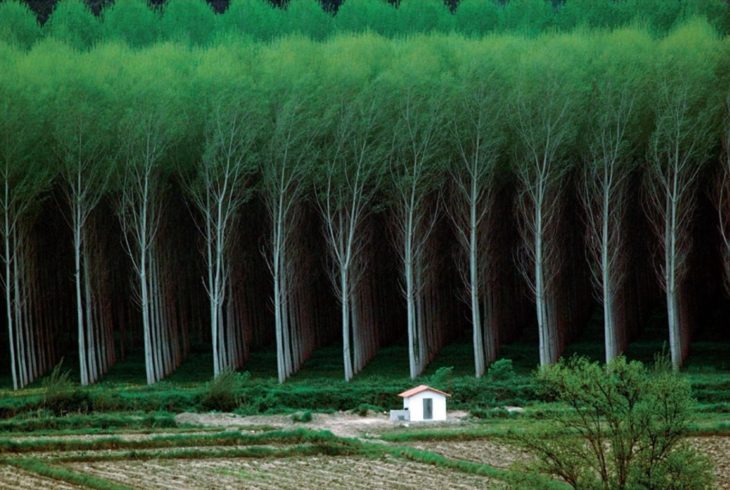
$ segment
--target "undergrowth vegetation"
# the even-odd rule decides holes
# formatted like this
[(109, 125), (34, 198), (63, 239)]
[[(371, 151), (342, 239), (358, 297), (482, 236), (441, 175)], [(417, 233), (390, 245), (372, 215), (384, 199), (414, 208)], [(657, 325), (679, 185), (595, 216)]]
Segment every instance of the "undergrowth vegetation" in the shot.
[[(336, 348), (323, 350), (295, 378), (283, 385), (254, 358), (249, 366), (251, 371), (223, 373), (211, 382), (201, 382), (207, 375), (184, 365), (174, 379), (145, 387), (141, 379), (135, 378), (136, 366), (120, 364), (102, 384), (85, 387), (63, 381), (69, 375), (58, 365), (51, 374), (33, 387), (15, 392), (5, 391), (0, 398), (0, 432), (20, 432), (45, 430), (106, 429), (134, 429), (175, 427), (175, 413), (190, 411), (214, 411), (235, 412), (241, 415), (314, 412), (351, 411), (364, 416), (371, 412), (382, 412), (401, 405), (397, 394), (416, 384), (423, 383), (450, 392), (449, 409), (469, 411), (473, 416), (484, 419), (501, 419), (526, 418), (543, 420), (562, 408), (547, 394), (540, 390), (527, 361), (514, 362), (510, 359), (501, 359), (492, 364), (483, 379), (469, 376), (469, 359), (458, 355), (470, 348), (466, 345), (449, 347), (447, 355), (438, 361), (419, 379), (412, 381), (393, 364), (393, 354), (389, 351), (369, 365), (367, 372), (346, 384), (336, 373), (321, 372), (317, 367), (324, 359), (340, 354)], [(698, 431), (724, 431), (730, 424), (721, 416), (730, 412), (730, 384), (723, 363), (706, 366), (698, 370), (690, 369), (685, 376), (691, 383), (693, 396), (698, 402), (696, 410), (707, 421)], [(526, 407), (526, 413), (508, 412), (504, 406)], [(519, 346), (511, 346), (513, 358), (531, 357), (519, 353)], [(207, 358), (193, 358), (188, 362), (193, 366), (207, 363)], [(445, 362), (456, 362), (453, 366), (444, 365)]]

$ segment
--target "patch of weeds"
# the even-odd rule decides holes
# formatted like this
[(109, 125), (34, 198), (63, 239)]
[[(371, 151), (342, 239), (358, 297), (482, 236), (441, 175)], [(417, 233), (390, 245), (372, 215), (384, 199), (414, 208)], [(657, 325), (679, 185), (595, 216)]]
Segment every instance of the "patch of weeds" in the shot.
[(62, 359), (53, 369), (49, 375), (43, 379), (42, 383), (43, 393), (43, 407), (57, 415), (73, 412), (87, 412), (91, 406), (91, 402), (88, 393), (82, 391), (75, 386), (70, 380), (70, 370), (62, 370)]
[(513, 367), (513, 363), (511, 359), (500, 359), (492, 363), (487, 372), (487, 380), (493, 382), (510, 382), (514, 380), (516, 375)]
[(291, 418), (293, 422), (298, 423), (307, 423), (312, 421), (312, 412), (308, 410), (301, 412), (297, 412), (291, 415)]
[(249, 373), (237, 373), (232, 370), (225, 370), (208, 383), (206, 389), (201, 397), (201, 406), (207, 410), (216, 410), (228, 412), (232, 411), (239, 407), (243, 401), (240, 395), (240, 388), (250, 377)]
[(363, 404), (358, 405), (354, 412), (358, 415), (362, 417), (366, 417), (371, 412), (383, 412), (384, 410), (382, 407), (366, 403), (361, 403)]

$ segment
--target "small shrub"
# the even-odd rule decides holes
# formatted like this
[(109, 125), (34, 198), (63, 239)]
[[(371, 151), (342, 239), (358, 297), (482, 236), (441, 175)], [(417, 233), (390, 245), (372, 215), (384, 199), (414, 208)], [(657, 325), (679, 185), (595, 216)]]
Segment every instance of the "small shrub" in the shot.
[(70, 379), (70, 371), (68, 370), (62, 371), (62, 367), (63, 359), (57, 364), (55, 365), (51, 372), (42, 382), (42, 386), (44, 390), (44, 403), (47, 404), (52, 403), (57, 399), (68, 395), (73, 389), (73, 385)]
[(471, 415), (477, 418), (484, 419), (507, 418), (512, 418), (518, 416), (518, 414), (510, 412), (504, 408), (500, 407), (490, 408), (486, 409), (482, 408), (475, 408), (470, 411)]
[(447, 367), (441, 367), (436, 370), (434, 374), (430, 377), (429, 382), (433, 387), (438, 389), (447, 391), (451, 391), (452, 378), (454, 369), (451, 365)]
[(106, 390), (98, 392), (93, 398), (92, 407), (94, 412), (104, 412), (121, 411), (126, 408), (117, 393), (115, 393), (111, 390)]
[(291, 417), (292, 421), (296, 423), (307, 423), (311, 421), (312, 421), (312, 415), (311, 411), (307, 410), (306, 411), (294, 413)]
[(61, 360), (53, 369), (49, 375), (42, 380), (43, 396), (43, 407), (57, 415), (73, 412), (88, 412), (91, 406), (91, 401), (88, 393), (82, 391), (75, 386), (70, 380), (70, 370), (63, 371), (62, 366), (63, 360)]
[(242, 402), (239, 391), (242, 382), (248, 378), (248, 373), (240, 375), (232, 370), (225, 370), (207, 384), (207, 388), (201, 397), (201, 405), (204, 409), (209, 410), (232, 411), (238, 407)]
[(354, 410), (359, 416), (363, 417), (367, 416), (370, 411), (377, 412), (381, 412), (383, 411), (382, 407), (381, 407), (366, 403), (362, 403)]
[(487, 380), (494, 382), (512, 382), (515, 378), (515, 374), (512, 361), (511, 359), (500, 359), (492, 363), (487, 372)]

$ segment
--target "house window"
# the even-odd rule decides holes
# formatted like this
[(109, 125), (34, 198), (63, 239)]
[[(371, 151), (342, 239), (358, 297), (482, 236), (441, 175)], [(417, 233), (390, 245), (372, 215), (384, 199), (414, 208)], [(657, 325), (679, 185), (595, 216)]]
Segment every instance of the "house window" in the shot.
[(433, 419), (433, 399), (429, 398), (424, 398), (423, 401), (423, 416), (424, 420), (429, 420)]

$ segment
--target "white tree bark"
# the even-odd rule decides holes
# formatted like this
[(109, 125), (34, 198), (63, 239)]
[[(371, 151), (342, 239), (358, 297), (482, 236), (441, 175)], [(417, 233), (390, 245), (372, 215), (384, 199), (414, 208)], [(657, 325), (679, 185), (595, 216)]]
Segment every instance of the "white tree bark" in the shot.
[(297, 283), (297, 260), (296, 231), (301, 211), (299, 202), (302, 190), (301, 181), (305, 171), (305, 166), (313, 156), (313, 136), (308, 125), (301, 98), (283, 94), (273, 110), (273, 123), (266, 156), (261, 167), (264, 197), (270, 223), (270, 236), (265, 255), (273, 280), (273, 302), (277, 351), (277, 363), (278, 379), (281, 384), (299, 368), (304, 353), (294, 351), (294, 344), (297, 328), (303, 328), (294, 317), (296, 305), (292, 301)]
[(521, 194), (519, 202), (520, 229), (523, 241), (522, 271), (534, 295), (538, 328), (540, 365), (556, 363), (561, 353), (563, 338), (555, 318), (548, 313), (552, 296), (558, 293), (553, 289), (560, 269), (559, 223), (561, 212), (561, 192), (567, 165), (562, 156), (563, 146), (569, 142), (572, 128), (569, 117), (570, 97), (562, 93), (559, 80), (550, 79), (544, 82), (544, 91), (528, 95), (518, 92), (516, 105), (513, 111), (516, 117), (516, 129), (522, 149), (523, 160), (517, 170), (517, 176), (521, 186)]
[(647, 211), (650, 217), (650, 221), (659, 240), (660, 249), (663, 256), (658, 272), (660, 283), (665, 291), (671, 360), (675, 370), (680, 368), (688, 351), (688, 325), (680, 318), (679, 299), (683, 281), (687, 272), (687, 260), (692, 247), (691, 225), (696, 204), (695, 191), (698, 176), (710, 142), (707, 130), (703, 127), (706, 122), (704, 113), (694, 114), (692, 88), (688, 83), (680, 82), (671, 83), (661, 79), (657, 92), (657, 120), (651, 143), (649, 171), (646, 180)]
[(437, 220), (439, 199), (434, 197), (438, 176), (434, 164), (434, 154), (437, 143), (437, 132), (440, 123), (439, 109), (434, 100), (422, 100), (423, 95), (410, 90), (401, 95), (403, 104), (399, 112), (399, 126), (396, 131), (402, 134), (403, 140), (395, 143), (402, 146), (401, 154), (394, 157), (395, 167), (393, 171), (397, 198), (395, 206), (396, 238), (402, 262), (402, 277), (406, 304), (410, 376), (413, 380), (421, 373), (428, 361), (429, 354), (426, 350), (426, 333), (427, 323), (422, 306), (427, 265), (425, 258), (430, 237)]
[(617, 296), (622, 288), (626, 271), (626, 262), (624, 218), (628, 206), (627, 199), (628, 178), (632, 169), (628, 160), (630, 150), (627, 131), (633, 116), (635, 95), (629, 93), (630, 86), (612, 86), (609, 82), (603, 84), (599, 95), (598, 108), (593, 128), (589, 159), (584, 166), (580, 196), (585, 210), (587, 228), (586, 232), (588, 256), (596, 292), (603, 305), (605, 357), (606, 363), (623, 353), (627, 341), (624, 322), (621, 317), (622, 307)]
[(332, 261), (330, 276), (335, 291), (339, 299), (342, 335), (344, 376), (349, 382), (369, 358), (371, 350), (365, 356), (360, 336), (356, 330), (359, 312), (355, 306), (358, 286), (362, 271), (367, 266), (364, 252), (368, 238), (364, 225), (369, 207), (377, 187), (379, 165), (383, 156), (383, 150), (375, 146), (377, 142), (373, 135), (377, 125), (376, 117), (378, 108), (373, 99), (343, 100), (335, 116), (336, 123), (333, 150), (326, 160), (323, 171), (325, 177), (323, 187), (318, 193), (318, 204), (325, 228), (325, 236)]
[(498, 332), (494, 325), (488, 322), (490, 312), (482, 311), (484, 303), (483, 298), (492, 294), (487, 289), (487, 281), (485, 275), (489, 272), (493, 253), (490, 239), (495, 181), (495, 168), (501, 136), (499, 127), (500, 111), (496, 81), (493, 74), (480, 74), (473, 74), (481, 80), (467, 85), (471, 88), (460, 93), (453, 118), (453, 139), (458, 150), (458, 160), (453, 164), (452, 179), (455, 189), (453, 193), (449, 214), (454, 224), (463, 255), (467, 258), (461, 265), (461, 275), (467, 291), (467, 301), (471, 310), (472, 338), (475, 374), (478, 378), (484, 374), (487, 365), (495, 360), (497, 350)]
[(247, 197), (245, 181), (250, 171), (249, 163), (255, 132), (247, 122), (253, 113), (250, 107), (237, 105), (240, 101), (221, 99), (214, 102), (209, 116), (205, 155), (199, 166), (199, 173), (196, 180), (187, 186), (203, 222), (199, 227), (202, 232), (205, 245), (206, 275), (206, 289), (210, 303), (210, 323), (212, 343), (214, 376), (218, 376), (225, 370), (240, 368), (244, 359), (231, 359), (227, 354), (230, 348), (228, 341), (231, 329), (242, 328), (236, 324), (228, 324), (224, 312), (227, 301), (235, 301), (235, 298), (227, 298), (230, 279), (230, 248), (239, 209)]

